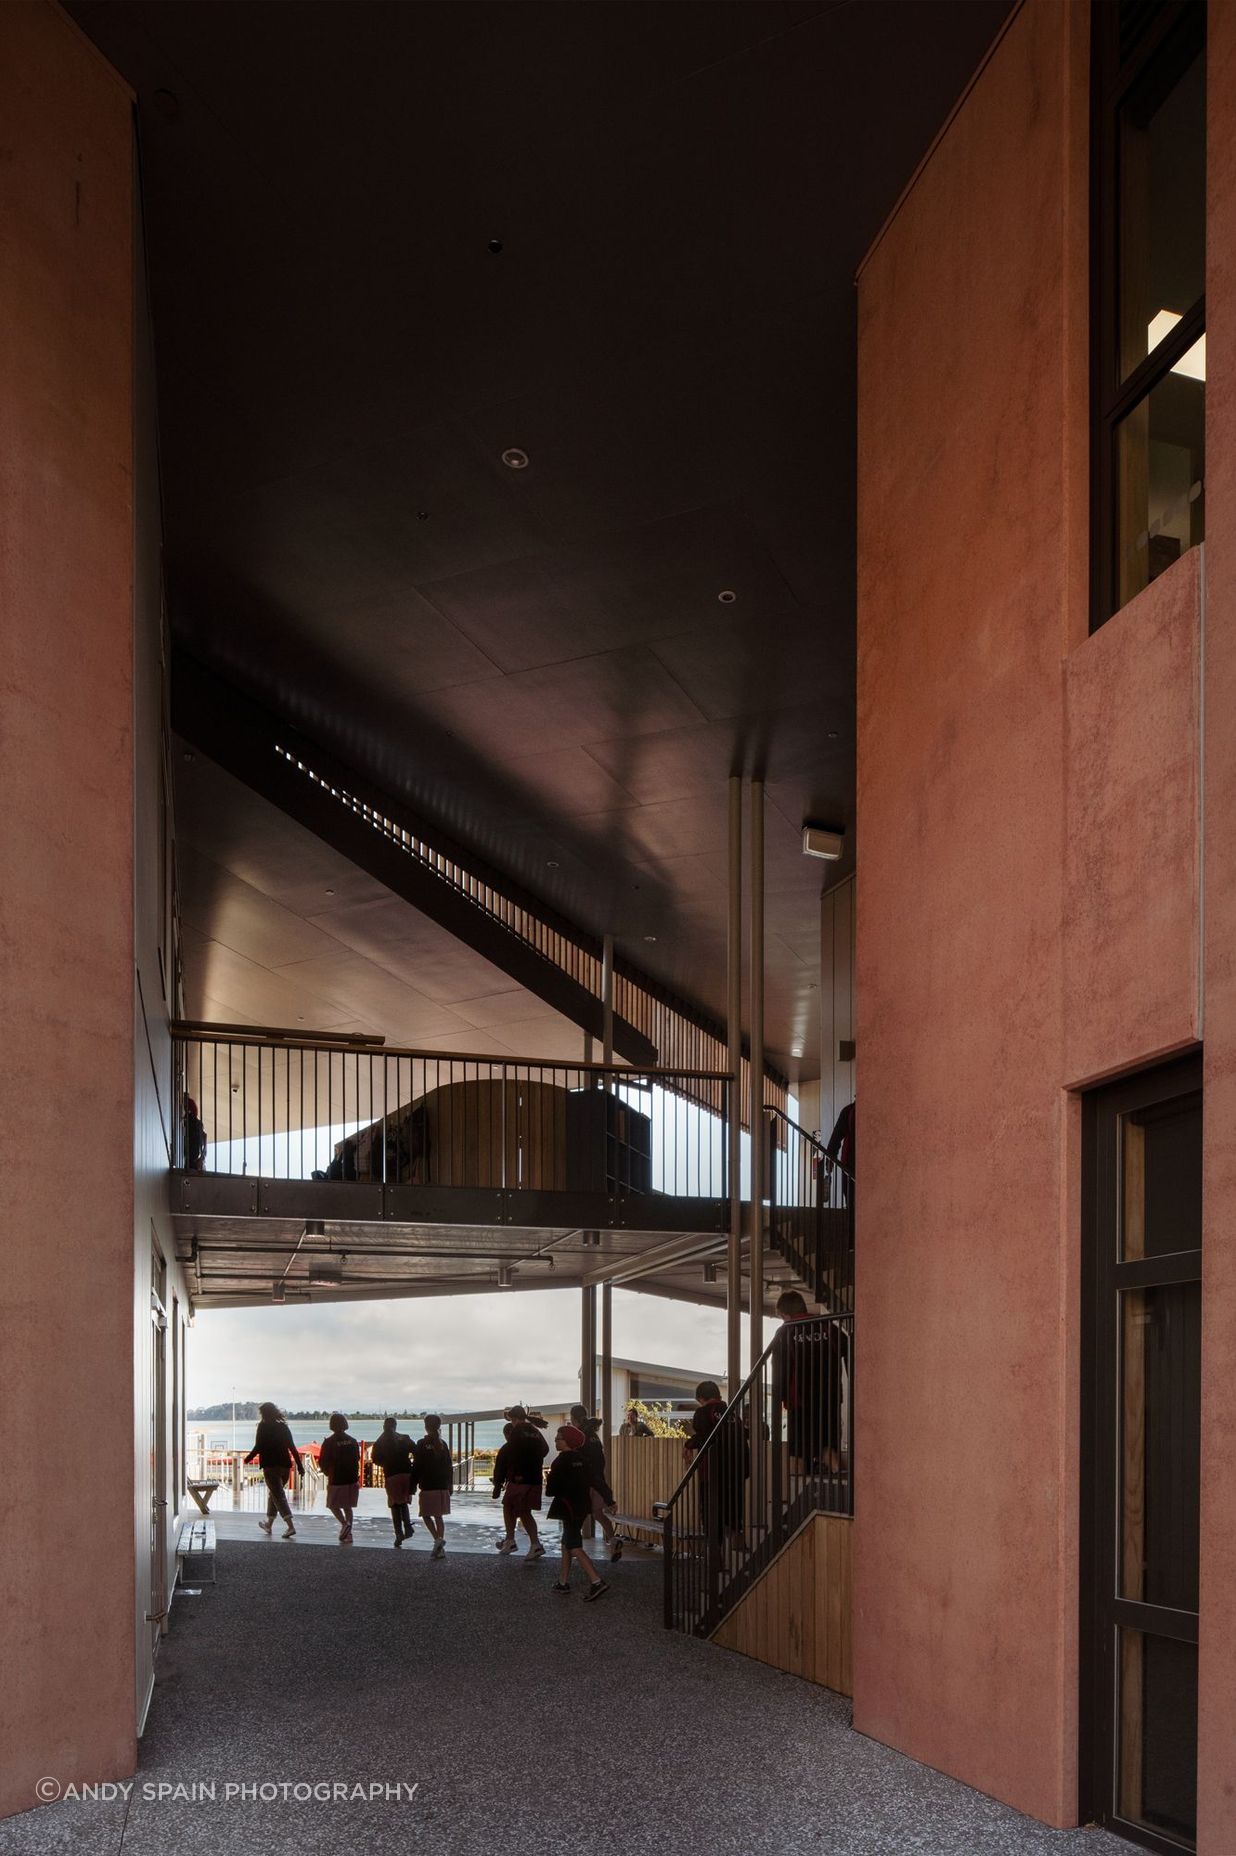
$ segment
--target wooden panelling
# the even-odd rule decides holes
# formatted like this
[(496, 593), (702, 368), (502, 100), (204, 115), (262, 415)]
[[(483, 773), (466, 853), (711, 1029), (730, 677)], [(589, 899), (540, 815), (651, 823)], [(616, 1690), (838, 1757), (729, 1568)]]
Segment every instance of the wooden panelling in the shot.
[(849, 1696), (851, 1692), (851, 1521), (846, 1517), (816, 1515), (811, 1518), (713, 1634), (713, 1642)]
[(628, 1525), (623, 1530), (637, 1540), (660, 1543), (663, 1525), (652, 1517), (653, 1502), (668, 1500), (685, 1471), (684, 1438), (634, 1437), (619, 1433), (609, 1441), (608, 1471), (619, 1514), (629, 1516), (648, 1516), (648, 1528)]

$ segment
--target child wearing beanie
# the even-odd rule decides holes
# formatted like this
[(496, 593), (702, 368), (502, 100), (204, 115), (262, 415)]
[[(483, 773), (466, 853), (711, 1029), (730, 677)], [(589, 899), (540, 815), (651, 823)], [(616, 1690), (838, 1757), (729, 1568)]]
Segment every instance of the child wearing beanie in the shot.
[(596, 1600), (609, 1589), (607, 1582), (601, 1578), (584, 1549), (582, 1531), (583, 1522), (591, 1512), (592, 1474), (584, 1449), (586, 1440), (583, 1432), (572, 1423), (558, 1428), (555, 1439), (559, 1452), (549, 1472), (545, 1490), (550, 1497), (549, 1516), (562, 1522), (560, 1576), (552, 1589), (562, 1595), (568, 1594), (572, 1560), (584, 1570), (588, 1583), (585, 1600)]

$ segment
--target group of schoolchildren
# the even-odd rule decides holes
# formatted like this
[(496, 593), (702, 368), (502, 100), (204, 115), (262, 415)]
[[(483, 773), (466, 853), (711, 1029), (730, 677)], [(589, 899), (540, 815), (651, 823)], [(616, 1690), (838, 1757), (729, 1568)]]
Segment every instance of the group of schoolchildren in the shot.
[[(500, 1554), (515, 1552), (517, 1526), (528, 1536), (527, 1561), (546, 1557), (536, 1519), (544, 1495), (549, 1497), (548, 1516), (561, 1524), (561, 1562), (554, 1592), (568, 1594), (573, 1564), (586, 1575), (586, 1599), (599, 1599), (609, 1588), (583, 1546), (583, 1529), (590, 1518), (598, 1522), (614, 1562), (622, 1557), (622, 1542), (611, 1519), (616, 1503), (607, 1479), (600, 1421), (577, 1405), (555, 1435), (556, 1455), (545, 1477), (543, 1465), (550, 1452), (546, 1420), (519, 1405), (509, 1409), (493, 1472), (492, 1497), (502, 1502), (504, 1533), (497, 1546)], [(441, 1417), (432, 1413), (424, 1417), (424, 1435), (416, 1440), (397, 1429), (397, 1419), (388, 1417), (369, 1454), (382, 1471), (397, 1548), (412, 1537), (411, 1498), (418, 1491), (419, 1512), (434, 1542), (430, 1558), (445, 1558), (444, 1516), (450, 1512), (453, 1472), (452, 1453), (441, 1435)], [(257, 1461), (267, 1486), (267, 1514), (257, 1525), (268, 1535), (281, 1517), (285, 1539), (297, 1533), (286, 1493), (292, 1466), (303, 1475), (304, 1464), (284, 1417), (273, 1403), (263, 1403), (253, 1448), (244, 1461)], [(335, 1413), (319, 1451), (319, 1467), (327, 1480), (326, 1507), (338, 1522), (340, 1544), (352, 1542), (354, 1512), (359, 1499), (361, 1446), (349, 1431), (347, 1417)]]

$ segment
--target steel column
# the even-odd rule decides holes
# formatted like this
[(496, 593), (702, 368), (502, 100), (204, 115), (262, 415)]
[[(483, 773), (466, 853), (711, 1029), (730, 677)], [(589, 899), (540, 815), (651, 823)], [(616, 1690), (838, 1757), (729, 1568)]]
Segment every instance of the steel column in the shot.
[(743, 1103), (740, 1085), (742, 1053), (742, 776), (732, 774), (729, 781), (729, 901), (727, 947), (727, 983), (728, 1065), (732, 1076), (728, 1097), (728, 1165), (729, 1231), (727, 1249), (727, 1363), (728, 1389), (731, 1396), (742, 1381), (741, 1362), (741, 1263), (742, 1223), (741, 1140)]
[[(751, 786), (750, 911), (750, 1083), (751, 1223), (749, 1243), (750, 1322), (749, 1327), (750, 1360), (753, 1366), (763, 1352), (763, 1304), (765, 1156), (764, 1097), (764, 781), (754, 778)], [(729, 1387), (731, 1397), (737, 1386)]]
[(600, 1413), (602, 1420), (602, 1438), (608, 1453), (610, 1438), (614, 1435), (612, 1379), (612, 1285), (608, 1281), (601, 1286), (601, 1368)]
[(581, 1368), (579, 1401), (590, 1415), (593, 1413), (596, 1399), (596, 1359), (597, 1313), (596, 1287), (584, 1286), (581, 1291)]

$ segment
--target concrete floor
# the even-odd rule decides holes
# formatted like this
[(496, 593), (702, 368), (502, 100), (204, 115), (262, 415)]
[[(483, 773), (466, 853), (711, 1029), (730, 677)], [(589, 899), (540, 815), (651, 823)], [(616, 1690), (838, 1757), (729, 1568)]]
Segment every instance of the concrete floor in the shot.
[[(501, 1557), (478, 1540), (433, 1563), (425, 1551), (355, 1551), (330, 1542), (243, 1541), (220, 1539), (217, 1587), (176, 1598), (132, 1796), (112, 1803), (61, 1802), (0, 1823), (2, 1856), (242, 1856), (343, 1850), (380, 1856), (413, 1845), (447, 1856), (486, 1856), (503, 1847), (534, 1856), (605, 1845), (618, 1856), (691, 1849), (704, 1855), (953, 1856), (1130, 1856), (1131, 1846), (1098, 1832), (1055, 1833), (851, 1731), (845, 1701), (755, 1662), (661, 1629), (659, 1559), (631, 1552), (610, 1571), (612, 1591), (595, 1605), (551, 1593), (551, 1565)], [(296, 1799), (295, 1786), (404, 1786), (403, 1797)], [(291, 1787), (288, 1801), (224, 1795), (226, 1785)], [(214, 1785), (213, 1802), (191, 1788)]]

